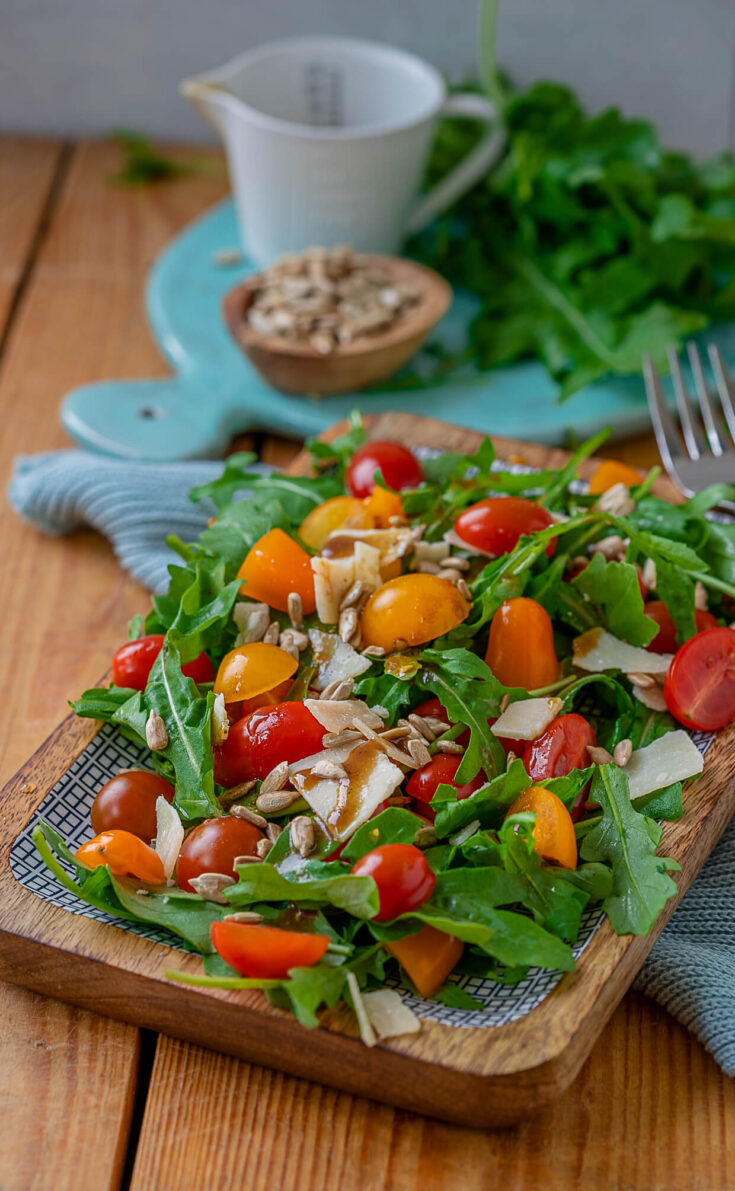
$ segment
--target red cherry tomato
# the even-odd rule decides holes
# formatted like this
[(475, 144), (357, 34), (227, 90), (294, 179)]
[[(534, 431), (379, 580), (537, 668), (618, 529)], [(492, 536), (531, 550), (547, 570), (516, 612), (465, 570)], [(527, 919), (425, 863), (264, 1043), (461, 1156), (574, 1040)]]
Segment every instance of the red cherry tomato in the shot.
[(378, 890), (380, 907), (376, 921), (388, 921), (419, 907), (431, 896), (437, 881), (423, 853), (413, 845), (403, 844), (386, 844), (376, 848), (362, 857), (353, 865), (351, 872), (356, 875), (374, 877)]
[[(164, 634), (153, 634), (128, 642), (116, 651), (112, 664), (113, 681), (116, 686), (125, 687), (137, 690), (144, 690), (152, 667), (161, 650), (164, 639)], [(196, 658), (182, 666), (182, 673), (198, 683), (212, 682), (214, 678), (214, 671), (210, 660), (206, 653), (202, 652)]]
[(524, 766), (535, 784), (554, 777), (568, 775), (574, 768), (586, 768), (590, 763), (587, 746), (596, 746), (596, 737), (593, 728), (581, 715), (570, 713), (557, 718), (549, 726), (537, 739), (526, 744), (523, 755)]
[(241, 782), (256, 778), (263, 779), (281, 761), (294, 762), (321, 750), (325, 730), (301, 701), (291, 701), (260, 709), (233, 724), (225, 741), (214, 748), (214, 776), (217, 783), (228, 788)]
[(236, 877), (234, 862), (237, 857), (243, 855), (256, 855), (256, 844), (265, 837), (254, 825), (244, 820), (232, 817), (223, 817), (206, 820), (191, 831), (184, 840), (176, 866), (176, 878), (179, 888), (191, 892), (196, 892), (189, 882), (203, 873), (211, 872)]
[(667, 673), (664, 688), (664, 697), (670, 713), (686, 727), (700, 730), (713, 731), (722, 727), (735, 717), (735, 630), (728, 628), (716, 627), (705, 630), (683, 644), (677, 651)]
[(465, 799), (486, 783), (486, 776), (481, 772), (469, 782), (457, 785), (454, 779), (462, 758), (456, 755), (438, 753), (425, 765), (412, 773), (406, 785), (406, 793), (411, 797), (423, 803), (430, 803), (440, 784), (449, 784), (455, 788), (458, 800)]
[(419, 486), (423, 479), (423, 468), (412, 452), (398, 442), (387, 440), (381, 440), (366, 443), (355, 452), (347, 468), (346, 477), (347, 486), (353, 496), (361, 498), (368, 497), (376, 486), (374, 478), (376, 471), (380, 471), (386, 485), (396, 491)]
[(95, 834), (116, 829), (126, 830), (148, 843), (156, 836), (157, 827), (155, 805), (158, 797), (163, 796), (170, 804), (174, 797), (174, 789), (168, 781), (151, 772), (132, 770), (117, 775), (100, 788), (91, 807), (91, 824)]
[[(513, 551), (521, 536), (545, 529), (554, 524), (554, 519), (548, 511), (531, 500), (518, 497), (487, 498), (465, 509), (456, 519), (454, 529), (456, 534), (470, 546), (497, 556)], [(557, 542), (553, 538), (546, 550), (547, 556), (552, 557)]]
[(226, 919), (211, 923), (210, 930), (212, 942), (219, 955), (243, 977), (263, 979), (285, 979), (292, 968), (312, 966), (322, 958), (328, 948), (329, 940), (327, 936), (286, 930), (264, 925), (233, 922)]
[[(658, 654), (675, 653), (678, 648), (675, 625), (666, 605), (663, 601), (653, 600), (645, 604), (644, 613), (658, 625), (658, 632), (652, 641), (648, 644), (647, 649)], [(695, 621), (698, 634), (707, 629), (718, 627), (716, 618), (709, 612), (702, 610), (695, 610)]]

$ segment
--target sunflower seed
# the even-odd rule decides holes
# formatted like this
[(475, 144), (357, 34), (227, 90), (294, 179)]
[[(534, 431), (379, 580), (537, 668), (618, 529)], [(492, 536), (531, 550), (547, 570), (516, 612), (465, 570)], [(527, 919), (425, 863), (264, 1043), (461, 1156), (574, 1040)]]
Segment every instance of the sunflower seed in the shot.
[[(242, 805), (236, 805), (232, 807), (230, 814), (234, 817), (248, 822), (262, 830), (266, 828), (267, 824), (267, 820), (261, 815), (249, 807)], [(249, 784), (254, 786), (254, 783)]]
[(507, 691), (502, 697), (499, 704), (499, 713), (503, 714), (509, 705), (510, 701), (510, 695)]
[(598, 511), (611, 513), (615, 516), (627, 516), (635, 510), (635, 503), (631, 497), (629, 488), (624, 483), (620, 482), (613, 485), (600, 495), (595, 507)]
[(266, 834), (271, 844), (275, 844), (279, 837), (282, 829), (274, 822), (268, 822), (266, 828)]
[(262, 914), (254, 911), (237, 911), (227, 916), (225, 921), (246, 924), (259, 924), (264, 920)]
[(468, 570), (471, 565), (470, 560), (457, 556), (448, 555), (438, 560), (438, 565), (442, 568), (451, 568), (455, 570), (464, 571)]
[(292, 635), (294, 630), (290, 629), (286, 629), (281, 632), (278, 644), (279, 648), (297, 661), (299, 660), (299, 649)]
[(644, 584), (649, 591), (656, 591), (657, 583), (657, 578), (656, 565), (653, 559), (647, 558), (642, 568), (641, 577)]
[(632, 755), (632, 741), (626, 738), (620, 741), (615, 747), (613, 753), (613, 759), (616, 765), (620, 767), (626, 767)]
[(414, 727), (425, 739), (430, 742), (434, 740), (436, 735), (432, 730), (427, 720), (419, 714), (411, 713), (408, 717), (408, 723)]
[(449, 740), (436, 740), (436, 747), (439, 752), (456, 755), (460, 755), (464, 753), (464, 746), (457, 741)]
[(405, 740), (410, 735), (410, 731), (409, 727), (397, 726), (380, 733), (380, 739), (383, 740), (393, 741), (398, 740)]
[(586, 750), (591, 761), (599, 765), (606, 765), (613, 762), (613, 756), (607, 749), (597, 746), (587, 745)]
[(196, 892), (206, 899), (221, 905), (228, 905), (227, 899), (223, 895), (223, 891), (228, 887), (235, 884), (235, 879), (229, 875), (211, 872), (201, 873), (198, 877), (191, 878), (189, 882)]
[(694, 594), (695, 600), (695, 610), (706, 611), (708, 607), (708, 593), (703, 583), (698, 580), (695, 584), (695, 590)]
[(420, 848), (427, 848), (432, 846), (437, 843), (437, 837), (434, 828), (428, 824), (418, 829), (414, 839), (414, 846)]
[(434, 734), (434, 737), (441, 735), (450, 729), (451, 725), (438, 718), (431, 716), (426, 716), (424, 718), (425, 722)]
[(382, 658), (386, 656), (386, 651), (383, 647), (372, 645), (365, 648), (362, 652), (363, 656), (374, 658)]
[(469, 588), (464, 578), (461, 577), (457, 580), (456, 585), (457, 591), (470, 603), (472, 603), (472, 596)]
[(146, 742), (150, 751), (159, 751), (167, 747), (169, 739), (166, 727), (162, 718), (156, 710), (152, 709), (147, 719), (145, 729)]
[(238, 868), (236, 867), (256, 863), (260, 863), (260, 858), (256, 855), (245, 854), (235, 857), (233, 863), (233, 867)]
[(351, 677), (350, 679), (336, 679), (329, 683), (322, 691), (320, 696), (322, 700), (335, 701), (339, 701), (349, 699), (352, 693), (354, 686), (354, 681)]
[(439, 575), (441, 569), (439, 565), (431, 561), (423, 561), (418, 564), (417, 570), (419, 573)]
[(287, 599), (287, 607), (289, 618), (294, 629), (300, 629), (303, 622), (303, 609), (302, 600), (300, 594), (296, 592), (289, 592)]
[(393, 515), (388, 518), (388, 523), (390, 527), (398, 528), (407, 526), (407, 522), (406, 518), (398, 515)]
[(301, 797), (300, 792), (289, 789), (263, 793), (261, 792), (256, 800), (256, 807), (262, 812), (266, 814), (270, 813), (274, 814), (285, 810), (289, 807)]
[(430, 763), (431, 759), (431, 755), (424, 740), (414, 738), (409, 740), (406, 746), (408, 753), (418, 768)]
[(355, 607), (349, 607), (340, 613), (338, 627), (339, 636), (344, 642), (349, 644), (356, 632), (358, 627), (358, 615)]
[(289, 828), (290, 841), (293, 848), (305, 859), (315, 848), (315, 834), (313, 821), (306, 816), (296, 816), (291, 822)]
[(355, 730), (348, 729), (337, 733), (326, 733), (322, 738), (322, 744), (325, 749), (330, 748), (337, 748), (349, 744), (355, 743), (361, 739), (361, 733)]
[(263, 604), (248, 605), (244, 603), (235, 604), (235, 619), (241, 631), (240, 635), (244, 638), (242, 644), (253, 643), (261, 640), (268, 627), (270, 620), (270, 611), (267, 605)]
[(647, 689), (656, 685), (656, 681), (653, 676), (639, 672), (630, 672), (627, 676), (631, 683), (643, 689)]
[(263, 636), (263, 643), (277, 645), (279, 640), (280, 630), (280, 626), (278, 621), (272, 621)]
[(357, 579), (351, 586), (346, 593), (340, 605), (340, 611), (343, 611), (358, 604), (365, 592), (365, 586), (362, 580)]
[(445, 579), (455, 584), (462, 579), (460, 572), (452, 568), (446, 568), (439, 571), (438, 577), (441, 579)]
[(513, 763), (517, 758), (516, 754), (511, 750), (509, 750), (506, 755), (506, 771), (510, 769)]
[(256, 855), (261, 859), (265, 859), (273, 846), (272, 842), (266, 838), (264, 838), (257, 841), (256, 846)]
[(286, 784), (289, 773), (289, 763), (286, 761), (282, 761), (271, 770), (263, 781), (260, 788), (260, 795), (281, 791)]
[(619, 535), (610, 535), (594, 543), (589, 548), (591, 553), (602, 553), (605, 558), (609, 560), (620, 560), (624, 558), (626, 551), (626, 544), (624, 539)]
[(413, 799), (409, 796), (403, 795), (390, 795), (385, 801), (386, 805), (392, 807), (405, 807), (411, 805)]
[(340, 780), (348, 777), (347, 772), (342, 765), (330, 760), (329, 758), (324, 758), (316, 763), (311, 770), (311, 774), (321, 777)]

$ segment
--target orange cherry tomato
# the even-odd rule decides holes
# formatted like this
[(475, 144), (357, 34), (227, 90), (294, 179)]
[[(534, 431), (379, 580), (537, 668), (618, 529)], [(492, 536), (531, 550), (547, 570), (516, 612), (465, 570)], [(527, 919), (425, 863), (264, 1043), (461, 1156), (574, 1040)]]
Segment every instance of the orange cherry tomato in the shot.
[(559, 675), (559, 666), (554, 647), (552, 622), (547, 612), (537, 601), (524, 597), (517, 597), (504, 602), (493, 617), (485, 660), (496, 677), (504, 685), (510, 687), (523, 687), (528, 690), (542, 688), (556, 681)]
[(590, 481), (589, 486), (589, 494), (601, 494), (620, 482), (629, 487), (642, 483), (644, 477), (635, 469), (621, 462), (613, 460), (604, 460), (599, 464)]
[[(290, 678), (259, 695), (245, 700), (239, 704), (235, 703), (231, 705), (233, 710), (238, 709), (232, 720), (238, 719), (262, 708), (274, 706), (284, 701), (292, 685), (292, 679)], [(228, 712), (231, 707), (228, 703)]]
[(542, 786), (535, 785), (525, 789), (512, 804), (507, 813), (506, 818), (517, 813), (532, 812), (536, 814), (536, 821), (533, 828), (534, 849), (543, 860), (570, 869), (575, 869), (577, 864), (577, 847), (574, 827), (571, 816), (564, 804), (553, 792)]
[(327, 936), (287, 930), (264, 925), (233, 922), (224, 920), (211, 923), (210, 930), (212, 942), (219, 955), (243, 977), (269, 979), (286, 979), (291, 968), (313, 966), (322, 958), (328, 948), (329, 940)]
[(86, 867), (92, 869), (106, 864), (115, 875), (131, 876), (145, 883), (153, 885), (164, 884), (165, 874), (162, 862), (156, 852), (136, 835), (121, 829), (116, 829), (103, 832), (81, 845), (76, 854), (77, 860)]
[(458, 939), (426, 924), (417, 934), (386, 944), (386, 948), (398, 961), (422, 996), (427, 998), (431, 998), (457, 964), (463, 953), (463, 943)]
[(341, 529), (367, 529), (376, 527), (376, 522), (366, 501), (350, 496), (345, 495), (331, 498), (314, 508), (303, 521), (299, 529), (299, 537), (311, 548), (319, 552), (331, 534)]
[(440, 578), (436, 575), (412, 573), (391, 579), (371, 595), (362, 611), (361, 624), (363, 644), (379, 646), (391, 651), (397, 642), (405, 642), (409, 645), (417, 645), (434, 639), (448, 632), (466, 619), (472, 606), (449, 580)]
[(298, 668), (298, 661), (289, 653), (275, 645), (259, 642), (254, 642), (237, 647), (226, 654), (219, 667), (214, 684), (214, 693), (223, 694), (227, 703), (249, 699), (269, 691), (292, 676)]
[(405, 513), (402, 500), (398, 493), (391, 491), (380, 486), (376, 486), (368, 497), (363, 500), (364, 507), (374, 521), (375, 528), (389, 528), (391, 517), (404, 517)]
[(309, 557), (305, 551), (280, 528), (274, 528), (258, 540), (250, 550), (236, 576), (244, 580), (240, 592), (255, 600), (262, 601), (283, 612), (288, 611), (288, 594), (294, 591), (301, 596), (304, 614), (314, 613), (315, 608), (314, 579)]

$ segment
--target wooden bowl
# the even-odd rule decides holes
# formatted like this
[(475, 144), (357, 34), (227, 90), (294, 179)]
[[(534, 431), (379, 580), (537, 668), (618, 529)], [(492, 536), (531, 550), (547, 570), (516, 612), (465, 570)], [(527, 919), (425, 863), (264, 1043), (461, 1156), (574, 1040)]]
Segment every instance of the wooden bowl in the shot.
[(247, 321), (246, 313), (259, 286), (259, 276), (255, 275), (235, 287), (224, 296), (222, 307), (224, 320), (229, 330), (252, 364), (272, 387), (284, 393), (300, 396), (322, 396), (347, 393), (373, 385), (397, 372), (418, 349), (447, 309), (452, 299), (452, 289), (441, 276), (431, 269), (406, 259), (381, 255), (356, 256), (356, 262), (381, 268), (393, 285), (413, 285), (421, 289), (421, 297), (385, 331), (363, 336), (349, 343), (337, 345), (330, 355), (319, 354), (310, 344), (258, 333)]

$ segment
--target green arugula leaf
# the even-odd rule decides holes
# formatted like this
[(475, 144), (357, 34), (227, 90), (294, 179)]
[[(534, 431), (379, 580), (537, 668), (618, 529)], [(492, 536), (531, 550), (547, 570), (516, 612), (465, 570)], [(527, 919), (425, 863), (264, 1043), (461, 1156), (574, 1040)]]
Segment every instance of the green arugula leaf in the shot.
[(344, 861), (352, 864), (368, 852), (379, 846), (390, 843), (413, 844), (417, 831), (425, 824), (420, 817), (400, 807), (389, 807), (358, 828), (342, 851), (341, 856)]
[(636, 569), (626, 562), (607, 561), (598, 551), (593, 556), (588, 566), (572, 579), (572, 585), (593, 606), (597, 624), (601, 625), (615, 636), (633, 645), (647, 646), (657, 633), (657, 626), (644, 612), (644, 606)]
[(460, 783), (471, 781), (482, 768), (488, 776), (493, 776), (505, 766), (505, 752), (488, 726), (488, 719), (499, 715), (499, 704), (507, 689), (494, 677), (486, 663), (466, 649), (428, 649), (423, 651), (421, 657), (425, 665), (418, 679), (420, 685), (438, 697), (454, 724), (462, 724), (470, 729), (471, 736), (455, 778)]
[[(347, 911), (357, 918), (368, 919), (374, 917), (379, 908), (377, 889), (372, 877), (353, 876), (343, 870), (343, 874), (323, 877), (311, 877), (297, 873), (293, 879), (288, 879), (271, 864), (245, 865), (238, 870), (239, 883), (228, 888), (224, 893), (231, 905), (240, 906), (262, 901), (326, 904)], [(343, 866), (329, 866), (331, 872)]]

